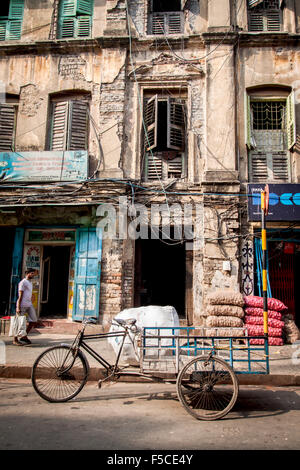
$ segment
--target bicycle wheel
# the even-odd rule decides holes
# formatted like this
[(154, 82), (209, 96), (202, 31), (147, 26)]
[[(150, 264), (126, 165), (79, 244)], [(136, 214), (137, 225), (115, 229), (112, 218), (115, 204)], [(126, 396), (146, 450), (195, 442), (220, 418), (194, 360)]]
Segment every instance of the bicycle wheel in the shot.
[(189, 414), (200, 420), (215, 420), (223, 417), (231, 410), (236, 401), (238, 393), (238, 382), (235, 374), (232, 368), (224, 361), (219, 358), (213, 356), (211, 357), (197, 357), (185, 365), (181, 370), (177, 379), (177, 392), (179, 400)]
[(79, 351), (74, 361), (73, 351), (67, 346), (54, 346), (43, 352), (36, 360), (32, 369), (32, 384), (36, 392), (44, 399), (50, 402), (65, 402), (76, 396), (81, 390), (87, 381), (88, 373), (88, 364), (83, 354)]

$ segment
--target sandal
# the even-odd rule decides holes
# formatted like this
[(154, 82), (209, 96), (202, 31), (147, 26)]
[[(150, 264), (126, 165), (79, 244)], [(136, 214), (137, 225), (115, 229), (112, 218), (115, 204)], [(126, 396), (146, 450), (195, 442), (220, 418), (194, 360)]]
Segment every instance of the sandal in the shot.
[(19, 342), (18, 340), (14, 340), (12, 344), (16, 346), (24, 346), (24, 343)]

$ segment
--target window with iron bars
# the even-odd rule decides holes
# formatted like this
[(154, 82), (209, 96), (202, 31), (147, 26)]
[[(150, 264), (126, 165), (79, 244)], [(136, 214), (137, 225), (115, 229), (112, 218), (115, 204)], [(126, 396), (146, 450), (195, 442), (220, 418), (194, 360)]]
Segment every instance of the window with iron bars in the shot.
[(184, 18), (182, 8), (183, 4), (183, 0), (149, 0), (148, 30), (148, 34), (157, 35), (166, 35), (179, 34), (183, 33), (184, 29)]
[(144, 108), (144, 129), (142, 171), (143, 181), (175, 179), (180, 179), (186, 177), (185, 134), (186, 125), (185, 104), (185, 100), (177, 98), (154, 95), (150, 98), (145, 99)]
[(273, 32), (281, 30), (282, 16), (282, 10), (281, 8), (283, 4), (280, 0), (248, 0), (248, 27), (249, 31), (258, 32)]
[(249, 178), (251, 182), (263, 182), (267, 181), (280, 182), (288, 182), (290, 179), (290, 158), (289, 151), (295, 143), (296, 138), (295, 125), (295, 118), (293, 92), (287, 98), (261, 99), (247, 97), (247, 145), (249, 149)]

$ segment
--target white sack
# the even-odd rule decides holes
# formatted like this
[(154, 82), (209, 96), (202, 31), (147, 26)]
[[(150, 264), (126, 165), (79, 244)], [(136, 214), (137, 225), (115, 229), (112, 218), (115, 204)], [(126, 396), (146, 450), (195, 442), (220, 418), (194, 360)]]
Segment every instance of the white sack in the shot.
[(27, 335), (26, 328), (26, 324), (27, 320), (25, 315), (14, 315), (16, 316), (11, 316), (10, 321), (10, 325), (9, 336), (19, 337), (23, 337)]
[[(126, 309), (120, 312), (115, 318), (126, 320), (127, 319), (136, 319), (136, 326), (141, 329), (145, 327), (154, 327), (153, 329), (145, 331), (147, 335), (157, 335), (158, 333), (157, 327), (179, 327), (179, 318), (176, 309), (171, 306), (147, 306), (143, 307), (139, 307)], [(130, 336), (132, 341), (127, 337), (124, 344), (122, 352), (122, 358), (128, 361), (139, 361), (139, 357), (135, 352), (133, 343), (136, 333), (130, 332)], [(123, 337), (113, 337), (108, 339), (108, 341), (112, 346), (116, 355), (118, 354), (119, 348), (122, 342)], [(169, 336), (173, 334), (172, 329), (160, 330), (160, 336)], [(111, 325), (109, 332), (124, 331), (124, 330), (121, 326)], [(172, 345), (172, 339), (161, 339), (161, 346), (167, 346)], [(158, 339), (154, 338), (152, 339), (147, 339), (147, 345), (158, 345)], [(162, 355), (166, 354), (170, 351), (166, 350), (161, 352)], [(178, 334), (178, 330), (174, 330), (174, 334)], [(153, 350), (153, 354), (157, 354), (154, 348)], [(148, 356), (152, 350), (149, 349)]]

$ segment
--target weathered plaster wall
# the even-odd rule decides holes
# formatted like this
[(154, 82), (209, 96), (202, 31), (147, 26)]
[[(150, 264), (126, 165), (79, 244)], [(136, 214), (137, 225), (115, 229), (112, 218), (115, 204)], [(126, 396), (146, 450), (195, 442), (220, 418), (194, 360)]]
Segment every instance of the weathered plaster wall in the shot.
[[(46, 149), (49, 108), (49, 102), (51, 94), (74, 90), (76, 92), (84, 91), (90, 93), (90, 112), (94, 122), (90, 122), (89, 152), (91, 163), (91, 170), (96, 167), (98, 159), (101, 158), (103, 174), (109, 176), (121, 176), (120, 164), (122, 147), (122, 131), (123, 111), (125, 98), (124, 67), (126, 55), (124, 51), (116, 49), (94, 52), (82, 52), (80, 55), (68, 47), (68, 52), (63, 54), (16, 55), (0, 58), (0, 80), (7, 84), (6, 92), (19, 95), (19, 109), (16, 132), (16, 151), (41, 151)], [(113, 141), (115, 146), (110, 146)]]
[(300, 140), (300, 73), (300, 53), (297, 48), (292, 47), (286, 48), (282, 46), (274, 47), (264, 47), (240, 48), (238, 76), (239, 87), (238, 98), (238, 116), (240, 168), (241, 181), (246, 182), (248, 178), (247, 165), (247, 151), (245, 143), (245, 125), (244, 94), (248, 87), (263, 85), (282, 85), (291, 87), (295, 93), (295, 100), (297, 143), (292, 154), (292, 182), (296, 183), (300, 181), (300, 148), (299, 144)]
[[(43, 40), (48, 40), (52, 23), (53, 23), (53, 16), (55, 0), (25, 0), (25, 3), (22, 32), (22, 40), (26, 42), (31, 42)], [(103, 35), (106, 22), (106, 0), (94, 0), (94, 9), (92, 31), (92, 37), (99, 37)]]

